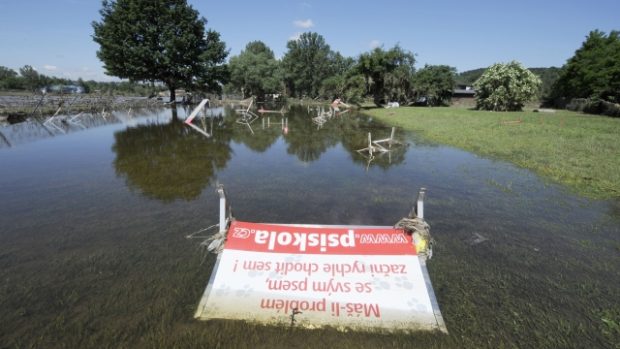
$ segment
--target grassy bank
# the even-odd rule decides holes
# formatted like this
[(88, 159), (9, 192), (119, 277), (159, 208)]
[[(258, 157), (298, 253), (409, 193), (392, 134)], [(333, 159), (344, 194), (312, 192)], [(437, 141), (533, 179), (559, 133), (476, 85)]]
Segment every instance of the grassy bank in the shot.
[(402, 127), (407, 130), (416, 131), (430, 140), (461, 148), (481, 155), (512, 162), (519, 166), (530, 169), (543, 176), (573, 188), (576, 192), (591, 198), (620, 198), (620, 119), (582, 114), (566, 111), (558, 111), (554, 113), (518, 112), (487, 112), (456, 108), (400, 108), (398, 109), (370, 109), (365, 112), (388, 124)]

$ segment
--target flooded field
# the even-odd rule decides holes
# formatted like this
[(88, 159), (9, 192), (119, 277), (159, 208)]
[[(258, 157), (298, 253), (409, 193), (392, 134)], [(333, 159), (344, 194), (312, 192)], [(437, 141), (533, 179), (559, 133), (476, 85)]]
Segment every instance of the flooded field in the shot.
[[(276, 347), (413, 348), (620, 348), (620, 202), (585, 200), (510, 164), (488, 160), (460, 150), (426, 142), (415, 135), (398, 130), (395, 135), (407, 145), (370, 161), (355, 150), (366, 146), (368, 131), (376, 138), (389, 137), (390, 129), (361, 114), (349, 113), (327, 120), (321, 127), (312, 121), (318, 110), (306, 106), (241, 123), (231, 107), (214, 108), (194, 123), (208, 136), (183, 124), (189, 110), (158, 109), (83, 116), (74, 120), (30, 119), (22, 123), (0, 125), (0, 348), (96, 347), (100, 348), (175, 347), (272, 348)], [(200, 250), (197, 242), (184, 236), (218, 222), (217, 183), (224, 183), (236, 217), (251, 222), (392, 225), (409, 212), (418, 188), (427, 187), (425, 214), (436, 242), (435, 253), (427, 268), (449, 333), (344, 333), (332, 329), (314, 330), (268, 327), (233, 321), (198, 322), (192, 317), (216, 259)]]

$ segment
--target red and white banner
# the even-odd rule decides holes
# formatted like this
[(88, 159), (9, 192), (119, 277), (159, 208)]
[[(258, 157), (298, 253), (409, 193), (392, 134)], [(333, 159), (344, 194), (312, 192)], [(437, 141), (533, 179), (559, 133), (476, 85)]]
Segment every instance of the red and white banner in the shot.
[(298, 326), (314, 327), (324, 325), (362, 329), (376, 328), (413, 330), (418, 329), (445, 329), (425, 268), (418, 257), (410, 237), (401, 230), (388, 227), (287, 225), (237, 222), (231, 224), (224, 250), (221, 254), (195, 316), (200, 319), (224, 318), (273, 323), (290, 324), (293, 319)]

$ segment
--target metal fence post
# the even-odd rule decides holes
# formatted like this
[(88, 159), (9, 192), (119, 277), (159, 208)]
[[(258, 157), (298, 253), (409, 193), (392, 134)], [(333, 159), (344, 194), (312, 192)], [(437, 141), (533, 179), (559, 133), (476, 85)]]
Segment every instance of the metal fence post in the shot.
[(419, 192), (418, 194), (417, 201), (417, 205), (416, 212), (418, 217), (420, 218), (424, 218), (424, 200), (425, 196), (426, 188), (422, 187)]
[(220, 197), (219, 228), (219, 232), (225, 232), (227, 227), (226, 226), (226, 197), (224, 189), (224, 186), (220, 184), (218, 187), (217, 191)]

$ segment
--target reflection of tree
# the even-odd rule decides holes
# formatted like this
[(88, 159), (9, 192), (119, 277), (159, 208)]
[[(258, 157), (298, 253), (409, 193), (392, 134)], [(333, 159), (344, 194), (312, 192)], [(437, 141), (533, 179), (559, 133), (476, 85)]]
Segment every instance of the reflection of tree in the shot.
[(219, 131), (211, 138), (207, 138), (189, 128), (175, 118), (168, 124), (156, 124), (142, 125), (130, 128), (115, 134), (115, 143), (112, 150), (117, 153), (114, 163), (117, 175), (125, 177), (129, 186), (138, 190), (147, 196), (164, 201), (171, 201), (178, 199), (190, 200), (196, 198), (209, 183), (219, 169), (223, 169), (231, 158), (230, 137), (228, 132)]
[[(257, 152), (265, 152), (278, 138), (282, 132), (280, 125), (272, 125), (268, 128), (266, 127), (263, 129), (261, 117), (249, 126), (253, 128), (251, 132), (247, 125), (236, 124), (233, 130), (232, 139), (236, 142), (244, 144), (249, 148)], [(280, 120), (275, 121), (280, 123)]]
[[(363, 115), (356, 115), (350, 112), (331, 117), (319, 128), (309, 120), (315, 115), (313, 111), (308, 112), (307, 107), (292, 107), (289, 113), (289, 133), (284, 137), (288, 145), (287, 153), (296, 155), (301, 161), (308, 162), (318, 160), (329, 148), (341, 143), (346, 150), (351, 154), (352, 161), (366, 167), (367, 159), (357, 152), (357, 149), (366, 147), (368, 142), (367, 134), (371, 131), (376, 139), (389, 137), (389, 130), (373, 123), (371, 118)], [(375, 159), (371, 162), (371, 166), (376, 165), (382, 168), (386, 169), (393, 165), (402, 163), (405, 159), (406, 147), (396, 145), (390, 153), (376, 155)]]
[(336, 145), (340, 139), (340, 134), (337, 127), (334, 125), (337, 120), (335, 118), (327, 122), (321, 129), (317, 129), (316, 125), (311, 122), (310, 117), (307, 112), (303, 107), (292, 108), (290, 113), (296, 115), (289, 118), (289, 133), (284, 137), (288, 145), (287, 152), (297, 156), (299, 160), (306, 162), (318, 160), (327, 149)]
[(265, 152), (278, 138), (282, 131), (280, 125), (273, 125), (269, 128), (265, 127), (263, 130), (261, 117), (251, 123), (249, 127), (244, 124), (236, 123), (242, 118), (241, 114), (236, 112), (234, 106), (226, 106), (223, 113), (223, 117), (218, 119), (216, 128), (229, 130), (228, 136), (234, 141), (245, 145), (249, 148), (257, 152)]

